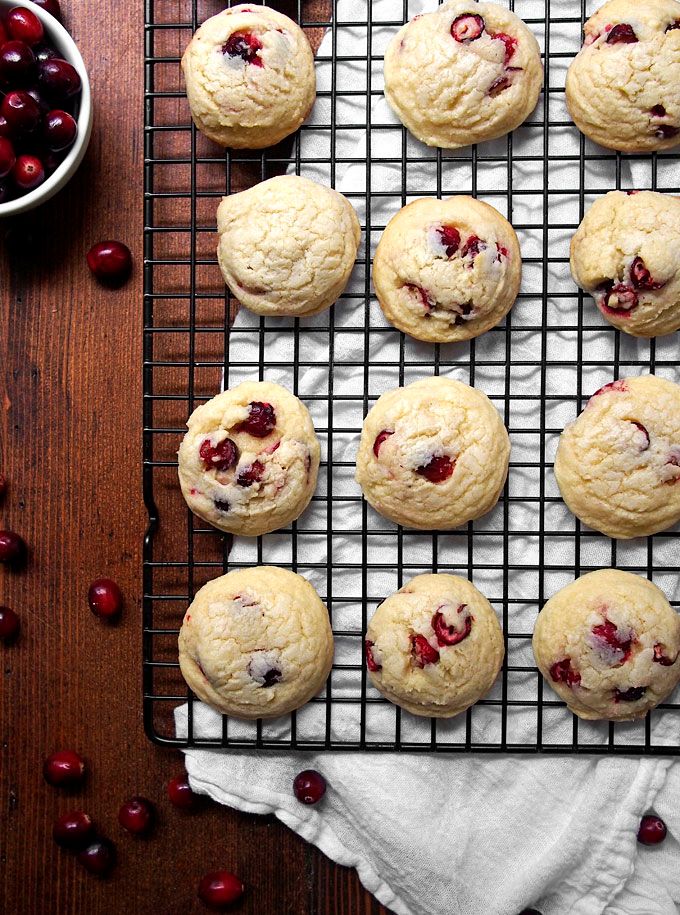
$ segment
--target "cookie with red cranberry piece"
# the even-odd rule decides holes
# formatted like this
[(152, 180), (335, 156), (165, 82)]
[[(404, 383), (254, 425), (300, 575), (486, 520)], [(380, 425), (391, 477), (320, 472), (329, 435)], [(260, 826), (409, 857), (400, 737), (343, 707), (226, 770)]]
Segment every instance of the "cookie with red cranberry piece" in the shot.
[(487, 513), (497, 502), (504, 485), (508, 470), (510, 447), (509, 437), (498, 412), (483, 392), (450, 378), (432, 377), (387, 392), (380, 397), (364, 421), (357, 460), (356, 479), (370, 505), (382, 515), (404, 526), (427, 530), (456, 528)]
[(499, 672), (504, 654), (503, 636), (496, 614), (487, 599), (467, 579), (447, 574), (425, 574), (416, 577), (379, 605), (368, 626), (365, 644), (366, 662), (372, 684), (391, 701), (416, 715), (438, 717), (453, 717), (475, 703), (490, 690)]
[(604, 147), (628, 153), (647, 152), (671, 148), (680, 142), (680, 4), (675, 0), (649, 0), (642, 4), (627, 0), (609, 0), (585, 23), (583, 46), (570, 65), (566, 80), (566, 103), (576, 126), (590, 139)]
[(179, 662), (184, 679), (197, 697), (222, 713), (245, 719), (278, 717), (302, 706), (321, 690), (330, 672), (333, 655), (333, 638), (327, 609), (312, 585), (300, 575), (277, 567), (262, 566), (231, 572), (209, 582), (200, 589), (185, 614), (179, 636)]
[(643, 717), (674, 690), (680, 679), (680, 618), (659, 588), (645, 578), (615, 569), (602, 569), (582, 576), (555, 594), (545, 605), (538, 616), (533, 635), (533, 649), (537, 664), (546, 681), (574, 713), (584, 719), (628, 720)]
[(388, 320), (402, 331), (418, 339), (431, 342), (453, 342), (476, 337), (497, 324), (507, 313), (518, 295), (521, 279), (521, 256), (517, 237), (510, 223), (492, 206), (468, 196), (461, 195), (445, 199), (423, 198), (406, 205), (390, 220), (378, 244), (373, 263), (373, 280), (379, 302)]
[(246, 536), (264, 534), (285, 526), (298, 517), (308, 505), (315, 489), (320, 458), (320, 448), (309, 412), (299, 399), (279, 385), (268, 382), (245, 382), (218, 395), (196, 409), (188, 420), (188, 430), (179, 448), (179, 480), (185, 500), (194, 513), (221, 530)]
[(305, 34), (293, 20), (271, 8), (252, 4), (242, 4), (223, 11), (205, 21), (195, 33), (184, 53), (182, 63), (191, 113), (197, 128), (213, 141), (225, 147), (255, 149), (272, 146), (297, 130), (311, 111), (316, 95), (316, 86), (313, 53)]
[(596, 201), (586, 214), (571, 242), (571, 269), (575, 282), (591, 295), (603, 316), (618, 329), (637, 337), (654, 337), (680, 330), (680, 198), (651, 191), (642, 191), (631, 194), (614, 190)]
[(334, 303), (346, 286), (356, 259), (361, 232), (356, 212), (345, 196), (329, 187), (299, 176), (288, 175), (274, 177), (242, 192), (223, 198), (217, 213), (219, 241), (218, 260), (225, 282), (239, 302), (257, 314), (273, 316), (307, 316), (319, 313)]
[(440, 6), (433, 12), (415, 17), (398, 31), (386, 50), (384, 68), (385, 97), (399, 119), (414, 136), (429, 146), (454, 149), (505, 135), (520, 125), (535, 108), (543, 83), (543, 69), (537, 39), (518, 16), (497, 4), (467, 0), (453, 0)]
[(644, 375), (615, 381), (606, 385), (593, 395), (579, 417), (565, 428), (560, 437), (554, 467), (556, 479), (563, 498), (569, 508), (582, 522), (612, 538), (625, 539), (646, 536), (666, 529), (680, 521), (680, 386), (662, 377)]

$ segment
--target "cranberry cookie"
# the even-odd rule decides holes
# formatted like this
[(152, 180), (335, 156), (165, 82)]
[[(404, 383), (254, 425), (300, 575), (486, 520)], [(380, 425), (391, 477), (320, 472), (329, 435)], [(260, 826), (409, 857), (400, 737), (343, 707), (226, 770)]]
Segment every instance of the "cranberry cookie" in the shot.
[(305, 704), (321, 690), (330, 672), (333, 655), (333, 638), (327, 609), (310, 583), (298, 574), (276, 567), (262, 566), (228, 573), (209, 582), (199, 590), (184, 617), (179, 636), (179, 662), (184, 679), (197, 697), (223, 713), (244, 719), (271, 718), (285, 714)]
[(305, 406), (285, 388), (269, 382), (245, 382), (218, 395), (196, 409), (188, 420), (188, 430), (179, 449), (179, 479), (185, 500), (194, 513), (221, 530), (248, 536), (267, 533), (282, 527), (299, 517), (309, 503), (315, 489), (320, 458), (320, 448), (310, 416)]
[(680, 328), (680, 198), (651, 191), (629, 192), (612, 191), (596, 201), (585, 216), (571, 243), (571, 269), (575, 282), (592, 295), (599, 310), (611, 324), (629, 334), (640, 337), (652, 337), (673, 332)]
[(204, 22), (194, 35), (185, 51), (182, 61), (191, 113), (197, 128), (213, 141), (225, 147), (255, 149), (274, 145), (298, 129), (310, 112), (315, 100), (316, 86), (313, 53), (304, 32), (289, 18), (271, 8), (252, 4), (243, 4), (223, 11)]
[(453, 342), (475, 337), (497, 324), (510, 309), (518, 294), (521, 277), (521, 255), (516, 235), (511, 225), (492, 206), (467, 196), (458, 196), (443, 200), (425, 198), (414, 201), (403, 208), (390, 220), (377, 248), (373, 264), (373, 279), (378, 299), (387, 319), (401, 330), (418, 339), (433, 342)]
[(573, 713), (584, 719), (628, 720), (642, 717), (670, 694), (680, 679), (680, 619), (658, 587), (638, 575), (611, 569), (603, 569), (585, 575), (563, 588), (547, 602), (538, 616), (533, 637), (533, 649), (538, 667), (546, 680)]
[(631, 0), (609, 0), (585, 23), (583, 47), (570, 65), (566, 81), (566, 100), (569, 111), (578, 128), (592, 140), (604, 147), (630, 153), (667, 149), (678, 144), (680, 128), (680, 4), (674, 0), (647, 0), (643, 4)]
[(399, 524), (425, 530), (456, 528), (483, 515), (495, 505), (503, 488), (508, 470), (510, 447), (509, 437), (499, 414), (485, 394), (463, 383), (448, 378), (432, 377), (387, 392), (380, 397), (365, 419), (358, 453), (356, 477), (366, 499), (376, 511)]
[(302, 177), (291, 175), (274, 177), (242, 192), (222, 198), (217, 214), (219, 239), (218, 260), (226, 284), (242, 304), (257, 314), (280, 316), (307, 316), (319, 313), (334, 303), (346, 286), (356, 259), (361, 231), (355, 210), (344, 196), (331, 188)]
[(451, 718), (475, 703), (489, 691), (498, 675), (504, 655), (503, 635), (498, 620), (488, 600), (466, 579), (449, 574), (425, 574), (414, 578), (379, 606), (369, 624), (365, 644), (367, 668), (373, 685), (391, 701), (416, 715)]
[(610, 537), (624, 539), (649, 535), (666, 529), (680, 520), (680, 386), (660, 377), (645, 375), (618, 380), (606, 385), (594, 394), (576, 421), (567, 426), (560, 436), (555, 462), (555, 475), (563, 498), (570, 510), (584, 523)]
[(494, 3), (478, 3), (473, 0), (452, 0), (431, 13), (417, 16), (400, 29), (386, 50), (384, 68), (385, 96), (400, 121), (426, 145), (454, 149), (507, 134), (521, 124), (535, 107), (542, 87), (543, 73), (538, 43), (523, 21), (510, 11)]

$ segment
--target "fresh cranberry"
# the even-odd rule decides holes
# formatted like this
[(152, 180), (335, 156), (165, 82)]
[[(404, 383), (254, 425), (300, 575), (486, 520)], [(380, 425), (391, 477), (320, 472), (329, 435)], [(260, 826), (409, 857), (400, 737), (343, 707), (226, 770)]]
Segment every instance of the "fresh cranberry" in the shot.
[(244, 31), (233, 33), (222, 47), (222, 54), (232, 58), (239, 57), (248, 64), (263, 67), (263, 61), (257, 53), (263, 48), (263, 44), (253, 33)]
[(451, 28), (451, 35), (458, 43), (468, 43), (479, 38), (484, 30), (485, 26), (484, 20), (480, 15), (472, 14), (463, 14), (454, 19)]
[(323, 797), (326, 791), (326, 782), (323, 776), (317, 770), (304, 770), (297, 775), (294, 780), (293, 785), (294, 794), (300, 802), (308, 805), (315, 804)]
[(632, 687), (624, 691), (617, 689), (614, 690), (614, 698), (617, 703), (621, 701), (630, 702), (637, 701), (643, 697), (646, 691), (646, 687), (641, 686), (639, 687)]
[(655, 130), (655, 135), (660, 139), (668, 139), (673, 138), (679, 133), (679, 128), (673, 125), (661, 124)]
[(56, 109), (48, 113), (45, 118), (43, 129), (45, 140), (49, 149), (53, 151), (61, 151), (71, 146), (75, 139), (77, 131), (77, 124), (72, 115), (64, 111)]
[(487, 91), (491, 97), (495, 97), (511, 85), (510, 81), (506, 76), (501, 76), (494, 80)]
[(6, 27), (11, 37), (16, 40), (24, 42), (30, 46), (34, 46), (42, 41), (44, 34), (43, 26), (41, 21), (33, 12), (26, 8), (19, 7), (15, 7), (8, 12), (5, 22)]
[(58, 52), (52, 47), (47, 45), (43, 45), (33, 49), (36, 61), (39, 63), (46, 60), (58, 58), (59, 56)]
[(0, 178), (5, 178), (12, 170), (16, 161), (16, 157), (13, 145), (6, 137), (0, 137)]
[(41, 95), (36, 88), (32, 88), (26, 89), (27, 94), (31, 96), (36, 103), (42, 115), (49, 111), (49, 106)]
[(11, 531), (0, 531), (0, 563), (4, 563), (10, 565), (18, 565), (25, 559), (27, 552), (25, 541), (17, 534)]
[(621, 316), (628, 312), (632, 311), (638, 304), (638, 295), (633, 287), (623, 283), (614, 283), (610, 281), (602, 289), (600, 306), (606, 313)]
[(647, 268), (642, 258), (636, 256), (631, 264), (630, 269), (631, 283), (637, 288), (651, 290), (662, 288), (663, 284), (652, 279), (650, 272)]
[(214, 505), (217, 510), (223, 513), (228, 513), (230, 510), (230, 503), (225, 500), (214, 500)]
[(118, 616), (121, 612), (123, 601), (121, 590), (116, 582), (107, 578), (100, 578), (92, 582), (88, 591), (88, 603), (92, 612), (100, 618), (109, 620)]
[(34, 53), (26, 43), (14, 40), (5, 42), (0, 48), (0, 78), (12, 86), (22, 86), (31, 82), (35, 76), (36, 68), (36, 61)]
[(418, 285), (408, 283), (404, 286), (421, 301), (423, 307), (428, 311), (434, 307), (436, 303), (423, 288)]
[(20, 626), (20, 620), (16, 613), (9, 607), (0, 606), (0, 640), (7, 642), (12, 641), (18, 634)]
[(261, 481), (265, 468), (263, 464), (258, 461), (254, 461), (251, 465), (243, 469), (239, 474), (236, 481), (238, 485), (245, 487), (249, 487), (255, 482)]
[(16, 186), (23, 190), (29, 191), (37, 187), (44, 182), (46, 175), (42, 161), (34, 155), (20, 155), (17, 159), (12, 173), (12, 177)]
[[(434, 615), (431, 624), (440, 647), (455, 645), (462, 641), (470, 635), (473, 621), (473, 617), (469, 614), (465, 617), (464, 622), (463, 629), (459, 630), (453, 625), (448, 625), (442, 613), (439, 609)], [(466, 604), (461, 604), (455, 612), (460, 615), (466, 608)]]
[(40, 119), (40, 108), (34, 98), (25, 91), (21, 90), (15, 90), (7, 93), (0, 106), (0, 112), (6, 119), (11, 129), (17, 132), (30, 132), (38, 126)]
[(43, 768), (43, 776), (51, 786), (73, 788), (81, 785), (85, 776), (85, 761), (79, 754), (71, 750), (62, 750), (54, 753), (45, 760)]
[(645, 845), (657, 845), (664, 841), (667, 835), (667, 828), (665, 823), (660, 817), (653, 815), (645, 815), (641, 819), (637, 835), (638, 842)]
[(99, 839), (82, 849), (78, 854), (77, 859), (85, 868), (91, 874), (102, 877), (107, 876), (114, 866), (116, 857), (115, 846), (107, 839)]
[(442, 246), (444, 247), (447, 258), (451, 258), (455, 254), (459, 247), (461, 238), (460, 233), (454, 226), (443, 226), (437, 229)]
[(187, 775), (184, 773), (173, 778), (168, 782), (167, 791), (170, 802), (177, 808), (185, 810), (190, 810), (196, 807), (197, 801), (197, 796), (191, 789)]
[(571, 687), (578, 685), (581, 681), (581, 676), (579, 672), (571, 668), (571, 659), (568, 657), (560, 661), (553, 664), (550, 669), (550, 675), (553, 681), (564, 683)]
[(382, 669), (382, 665), (375, 660), (372, 650), (374, 642), (366, 639), (365, 644), (366, 661), (369, 671), (373, 672), (377, 672)]
[(473, 260), (477, 255), (487, 247), (485, 242), (475, 235), (470, 235), (466, 241), (461, 253), (462, 257), (470, 256)]
[(655, 117), (666, 117), (666, 110), (664, 106), (659, 104), (653, 106), (650, 110), (650, 114)]
[(121, 826), (131, 833), (138, 835), (148, 834), (154, 825), (155, 817), (155, 809), (153, 803), (144, 797), (138, 796), (134, 796), (120, 806), (118, 815), (118, 819)]
[(237, 463), (239, 456), (239, 452), (237, 446), (231, 439), (227, 438), (220, 441), (217, 445), (213, 446), (210, 439), (206, 438), (201, 444), (199, 450), (199, 454), (207, 470), (208, 469), (214, 469), (218, 471), (225, 471), (229, 469)]
[(11, 138), (13, 131), (4, 115), (0, 114), (0, 136), (8, 138)]
[(619, 379), (604, 385), (593, 394), (592, 397), (611, 392), (626, 392), (628, 389), (625, 379)]
[(416, 473), (424, 477), (431, 483), (439, 483), (443, 482), (451, 476), (455, 467), (455, 460), (453, 463), (446, 454), (441, 456), (434, 456), (429, 460), (427, 464), (419, 466), (416, 470)]
[(411, 634), (411, 651), (415, 666), (423, 669), (426, 665), (438, 662), (440, 657), (439, 651), (436, 648), (432, 647), (423, 634)]
[(238, 425), (236, 431), (241, 432), (245, 432), (255, 437), (262, 438), (267, 437), (274, 429), (276, 425), (276, 416), (275, 411), (271, 404), (259, 402), (251, 402), (249, 405), (249, 417)]
[(198, 889), (199, 899), (208, 907), (217, 910), (221, 910), (239, 900), (243, 895), (245, 888), (240, 879), (231, 872), (223, 870), (208, 873), (201, 879)]
[(495, 33), (492, 37), (503, 42), (505, 46), (505, 55), (504, 62), (506, 67), (514, 54), (518, 43), (517, 39), (505, 33)]
[(664, 654), (664, 646), (660, 643), (654, 644), (653, 653), (653, 661), (660, 664), (663, 666), (672, 666), (678, 658), (672, 659)]
[(626, 44), (635, 43), (639, 40), (638, 39), (631, 25), (626, 23), (616, 25), (609, 31), (606, 42), (611, 44), (622, 43)]
[(650, 443), (650, 437), (647, 428), (642, 424), (636, 421), (632, 421), (633, 425), (642, 433), (644, 437), (644, 441), (640, 450), (645, 451), (649, 449)]
[(49, 97), (59, 101), (63, 101), (73, 96), (81, 90), (81, 80), (75, 67), (67, 61), (60, 58), (52, 58), (40, 62), (38, 66), (38, 81), (40, 86)]
[(108, 240), (96, 244), (87, 252), (87, 261), (89, 268), (96, 278), (103, 284), (116, 287), (121, 285), (129, 278), (132, 268), (132, 256), (129, 248), (120, 241)]
[(0, 19), (0, 48), (4, 44), (9, 40), (9, 36), (6, 28), (4, 22)]
[(33, 0), (36, 4), (60, 21), (61, 19), (61, 12), (59, 0)]
[(386, 430), (382, 430), (378, 435), (375, 440), (373, 446), (373, 452), (376, 458), (378, 458), (381, 446), (390, 436), (394, 434), (393, 431)]
[(95, 836), (94, 824), (90, 816), (82, 811), (72, 811), (60, 815), (55, 822), (53, 829), (53, 838), (58, 845), (71, 849), (81, 849), (92, 841)]

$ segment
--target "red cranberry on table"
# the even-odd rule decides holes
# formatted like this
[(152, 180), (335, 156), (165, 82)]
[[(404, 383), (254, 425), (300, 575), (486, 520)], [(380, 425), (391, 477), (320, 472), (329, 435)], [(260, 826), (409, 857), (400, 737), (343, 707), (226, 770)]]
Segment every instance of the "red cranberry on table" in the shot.
[(17, 534), (11, 531), (0, 531), (0, 563), (4, 563), (10, 565), (18, 565), (25, 559), (27, 552), (26, 544), (23, 539)]
[(189, 810), (193, 809), (197, 803), (197, 797), (191, 789), (186, 772), (173, 778), (168, 782), (167, 789), (168, 797), (171, 803), (178, 809)]
[(61, 750), (52, 754), (45, 760), (43, 768), (43, 775), (48, 784), (57, 787), (66, 787), (70, 788), (80, 786), (84, 780), (85, 774), (85, 761), (77, 752), (70, 750)]
[(667, 828), (665, 823), (660, 817), (653, 815), (646, 815), (642, 817), (637, 835), (638, 842), (645, 845), (655, 845), (659, 844), (665, 840), (667, 833)]
[(105, 578), (100, 578), (92, 582), (88, 592), (88, 603), (93, 613), (103, 619), (112, 619), (118, 616), (122, 608), (123, 598), (119, 587), (115, 581)]
[(30, 133), (38, 126), (40, 119), (40, 108), (37, 102), (26, 90), (13, 90), (6, 95), (0, 106), (0, 112), (6, 120), (10, 129), (15, 133)]
[(46, 175), (45, 169), (40, 159), (33, 155), (20, 155), (17, 159), (12, 172), (12, 177), (16, 186), (22, 190), (29, 191), (34, 189), (44, 182)]
[(33, 0), (37, 5), (56, 18), (56, 19), (61, 20), (61, 12), (59, 0)]
[(36, 72), (36, 61), (34, 53), (25, 42), (12, 40), (4, 43), (0, 48), (0, 78), (12, 86), (23, 86), (32, 82)]
[(78, 854), (77, 859), (85, 868), (91, 874), (102, 877), (107, 876), (115, 864), (116, 855), (113, 843), (106, 839), (99, 839), (82, 849)]
[(6, 29), (11, 37), (16, 40), (22, 41), (31, 46), (35, 45), (41, 42), (44, 36), (44, 29), (41, 21), (33, 12), (26, 8), (20, 7), (14, 7), (7, 15), (5, 22)]
[(59, 816), (55, 822), (53, 829), (53, 837), (56, 843), (62, 847), (77, 850), (91, 843), (95, 836), (94, 824), (90, 816), (83, 811), (70, 811)]
[(224, 870), (207, 873), (201, 880), (198, 889), (198, 896), (205, 905), (214, 910), (221, 910), (240, 899), (243, 895), (245, 888), (241, 880), (234, 873)]
[(300, 802), (308, 805), (315, 804), (323, 797), (326, 791), (326, 782), (323, 776), (317, 770), (304, 770), (297, 775), (294, 780), (293, 785), (294, 794)]
[(20, 626), (20, 620), (16, 613), (9, 607), (0, 606), (0, 640), (7, 642), (12, 641), (18, 634)]
[(120, 825), (132, 834), (139, 835), (143, 835), (148, 834), (154, 825), (155, 817), (155, 807), (151, 801), (141, 796), (135, 796), (126, 801), (119, 809), (118, 818)]
[(128, 247), (119, 241), (109, 240), (94, 245), (87, 254), (87, 262), (91, 271), (99, 281), (107, 285), (116, 286), (122, 285), (129, 277), (132, 269), (132, 256)]
[(40, 62), (38, 66), (38, 84), (45, 94), (51, 98), (62, 101), (70, 98), (81, 90), (81, 80), (75, 67), (67, 61), (60, 58), (52, 58)]
[(67, 112), (57, 109), (49, 112), (45, 117), (43, 129), (43, 135), (49, 149), (56, 152), (64, 150), (72, 145), (76, 137), (77, 129), (77, 124), (72, 115)]

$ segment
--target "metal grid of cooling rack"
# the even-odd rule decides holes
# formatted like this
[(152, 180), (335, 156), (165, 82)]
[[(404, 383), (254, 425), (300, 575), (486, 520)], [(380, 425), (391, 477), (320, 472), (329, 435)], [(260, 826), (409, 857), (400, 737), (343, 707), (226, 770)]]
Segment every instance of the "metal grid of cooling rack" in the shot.
[[(539, 106), (528, 122), (507, 138), (452, 153), (421, 149), (380, 109), (383, 39), (420, 9), (412, 2), (324, 0), (270, 4), (298, 19), (316, 48), (325, 34), (316, 69), (323, 73), (316, 112), (293, 140), (261, 153), (224, 152), (206, 141), (191, 124), (180, 74), (180, 56), (196, 26), (225, 6), (218, 0), (146, 0), (144, 387), (144, 495), (151, 519), (144, 546), (144, 720), (148, 736), (164, 745), (260, 748), (667, 754), (680, 752), (672, 733), (680, 705), (668, 702), (636, 724), (587, 724), (572, 717), (537, 674), (529, 645), (535, 616), (549, 595), (576, 576), (599, 567), (615, 566), (651, 577), (677, 605), (677, 531), (619, 544), (582, 527), (563, 507), (550, 470), (557, 437), (595, 388), (614, 377), (649, 371), (675, 378), (678, 355), (675, 340), (634, 341), (605, 324), (568, 278), (568, 242), (592, 197), (615, 188), (642, 187), (677, 193), (677, 155), (621, 156), (590, 145), (571, 124), (564, 106), (564, 73), (579, 44), (586, 0), (512, 0), (509, 4), (536, 34), (544, 55), (546, 80)], [(340, 173), (366, 164), (362, 189), (345, 191), (362, 215), (363, 237), (353, 286), (318, 324), (255, 319), (238, 330), (252, 355), (238, 366), (257, 379), (282, 369), (312, 412), (324, 452), (319, 487), (310, 508), (290, 529), (252, 541), (230, 554), (233, 543), (188, 514), (176, 482), (176, 451), (190, 410), (233, 381), (233, 304), (224, 288), (215, 260), (215, 211), (220, 197), (287, 170), (315, 177), (321, 167), (329, 184), (340, 187)], [(330, 609), (336, 641), (336, 662), (324, 694), (284, 723), (198, 722), (200, 711), (178, 672), (176, 636), (185, 608), (201, 584), (231, 568), (273, 562), (310, 577)], [(490, 515), (454, 533), (416, 533), (396, 527), (370, 511), (351, 482), (353, 452), (365, 413), (383, 391), (427, 374), (451, 374), (485, 390), (502, 413), (514, 444), (509, 479), (499, 505)], [(448, 346), (416, 345), (383, 321), (371, 295), (369, 259), (386, 221), (384, 203), (399, 207), (417, 195), (446, 196), (460, 191), (484, 198), (506, 214), (519, 233), (525, 269), (522, 295), (504, 323), (471, 343)], [(381, 599), (416, 573), (442, 570), (469, 577), (491, 599), (502, 618), (507, 652), (503, 671), (491, 695), (451, 722), (416, 719), (385, 702), (368, 684), (361, 651), (367, 620)], [(375, 169), (396, 168), (399, 186), (384, 189)], [(365, 134), (367, 144), (349, 155), (342, 137)], [(176, 731), (173, 710), (188, 703), (185, 719)], [(286, 355), (272, 348), (274, 338), (287, 340)], [(360, 341), (347, 357), (349, 338)], [(324, 142), (305, 143), (308, 133)]]

